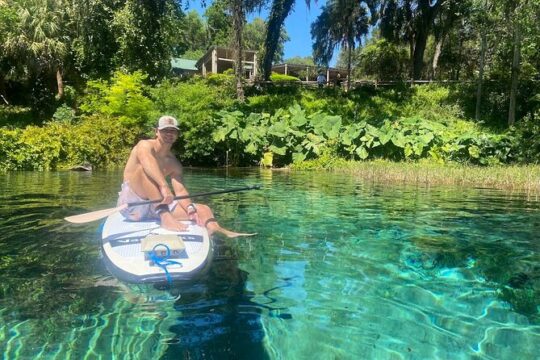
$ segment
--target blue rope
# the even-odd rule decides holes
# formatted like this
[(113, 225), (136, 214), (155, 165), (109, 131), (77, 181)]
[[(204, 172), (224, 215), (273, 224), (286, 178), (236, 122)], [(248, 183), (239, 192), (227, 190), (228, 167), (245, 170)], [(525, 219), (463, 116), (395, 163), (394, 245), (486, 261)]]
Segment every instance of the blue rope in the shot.
[[(176, 264), (182, 266), (182, 264), (178, 262), (169, 259), (170, 255), (170, 249), (167, 245), (159, 243), (155, 245), (149, 255), (149, 258), (158, 266), (164, 270), (169, 286), (172, 282), (172, 279), (167, 268), (168, 265)], [(163, 246), (167, 250), (166, 254), (162, 257), (158, 256), (155, 251), (158, 246)]]

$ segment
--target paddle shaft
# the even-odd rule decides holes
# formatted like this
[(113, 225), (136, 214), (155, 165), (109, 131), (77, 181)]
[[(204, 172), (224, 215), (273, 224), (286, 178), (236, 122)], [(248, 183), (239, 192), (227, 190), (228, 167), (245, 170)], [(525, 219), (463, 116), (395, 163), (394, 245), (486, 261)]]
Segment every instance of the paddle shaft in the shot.
[[(260, 189), (260, 185), (255, 185), (246, 187), (230, 189), (226, 190), (212, 191), (213, 192), (200, 193), (174, 197), (174, 200), (178, 200), (190, 198), (202, 197), (212, 195), (229, 193), (249, 190)], [(162, 199), (152, 200), (143, 201), (128, 203), (127, 206), (128, 207), (143, 205), (154, 203), (161, 203)]]

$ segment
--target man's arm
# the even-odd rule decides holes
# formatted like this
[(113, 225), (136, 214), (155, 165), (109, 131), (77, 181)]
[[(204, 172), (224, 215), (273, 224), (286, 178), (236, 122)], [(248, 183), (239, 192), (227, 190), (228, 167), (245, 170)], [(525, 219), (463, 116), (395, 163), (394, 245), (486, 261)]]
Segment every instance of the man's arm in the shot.
[[(175, 164), (173, 173), (171, 175), (171, 181), (174, 192), (176, 196), (188, 196), (189, 193), (183, 184), (182, 172), (182, 168), (179, 162), (175, 161), (178, 163)], [(188, 206), (194, 202), (191, 199), (188, 198), (179, 200), (178, 201), (179, 204), (188, 214), (189, 212)]]
[(173, 195), (168, 185), (164, 174), (155, 155), (154, 150), (151, 143), (147, 141), (141, 141), (137, 146), (137, 157), (145, 173), (157, 186), (163, 198), (163, 203), (168, 204), (173, 201)]
[[(183, 184), (182, 173), (182, 168), (179, 162), (175, 160), (177, 164), (176, 170), (171, 175), (171, 180), (174, 191), (177, 196), (185, 196), (189, 195), (188, 191)], [(192, 199), (188, 198), (179, 200), (178, 203), (187, 214), (189, 219), (199, 225), (202, 226), (201, 220), (198, 215), (197, 210)]]

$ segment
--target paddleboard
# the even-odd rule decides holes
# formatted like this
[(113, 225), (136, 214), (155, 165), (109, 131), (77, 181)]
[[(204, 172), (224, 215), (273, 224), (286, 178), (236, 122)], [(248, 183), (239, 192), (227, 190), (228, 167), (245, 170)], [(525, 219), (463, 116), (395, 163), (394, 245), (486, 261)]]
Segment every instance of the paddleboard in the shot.
[(206, 229), (187, 221), (188, 229), (182, 232), (175, 232), (162, 228), (158, 221), (143, 221), (139, 222), (127, 221), (119, 212), (109, 216), (103, 225), (102, 232), (102, 251), (105, 263), (112, 275), (123, 281), (134, 283), (150, 283), (192, 280), (202, 275), (209, 266), (211, 262), (213, 250), (212, 244)]

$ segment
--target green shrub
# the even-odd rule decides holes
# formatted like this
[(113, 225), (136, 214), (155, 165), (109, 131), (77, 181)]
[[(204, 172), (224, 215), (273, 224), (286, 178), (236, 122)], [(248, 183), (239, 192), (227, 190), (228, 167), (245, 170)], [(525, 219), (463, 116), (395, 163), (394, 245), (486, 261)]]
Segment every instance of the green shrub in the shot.
[(450, 100), (450, 88), (438, 85), (431, 84), (427, 85), (419, 85), (412, 87), (412, 95), (409, 101), (403, 106), (402, 116), (416, 116), (424, 118), (428, 120), (442, 122), (452, 121), (456, 119), (463, 119), (464, 116), (463, 111), (458, 104)]
[(127, 129), (117, 121), (101, 116), (86, 117), (75, 125), (58, 122), (50, 122), (43, 126), (29, 126), (24, 129), (18, 129), (12, 130), (0, 127), (0, 170), (50, 170), (67, 168), (84, 163), (90, 163), (96, 168), (103, 168), (124, 163), (137, 136), (141, 130), (137, 128)]
[(59, 107), (58, 107), (53, 115), (53, 120), (58, 122), (69, 123), (70, 123), (76, 119), (75, 110), (73, 109), (69, 106), (65, 104), (64, 104)]
[(16, 106), (6, 105), (0, 105), (0, 126), (4, 126), (21, 127), (32, 124), (34, 121), (32, 114), (31, 108), (27, 107)]
[(155, 119), (164, 113), (174, 116), (179, 120), (180, 132), (180, 138), (175, 147), (181, 159), (188, 163), (204, 163), (213, 162), (215, 144), (211, 141), (211, 134), (215, 127), (214, 119), (219, 110), (232, 107), (235, 102), (233, 89), (225, 85), (216, 85), (214, 81), (207, 81), (203, 79), (195, 79), (189, 82), (179, 82), (165, 81), (151, 90), (151, 96), (154, 101), (155, 108), (152, 122), (147, 125), (155, 124)]
[(223, 87), (229, 87), (231, 91), (232, 89), (233, 91), (234, 80), (235, 80), (233, 71), (229, 73), (215, 74), (211, 73), (207, 77), (203, 79), (199, 78), (194, 78), (196, 84), (197, 81), (202, 81), (208, 83), (206, 84)]
[(119, 71), (118, 70), (110, 81), (95, 80), (87, 82), (87, 88), (80, 109), (85, 113), (90, 115), (95, 114), (103, 114), (119, 120), (122, 125), (127, 126), (142, 126), (149, 122), (153, 107), (152, 101), (146, 95), (148, 89), (144, 82), (148, 76), (139, 71), (130, 74)]
[(514, 137), (513, 147), (517, 153), (518, 161), (526, 163), (533, 163), (538, 164), (540, 161), (539, 153), (540, 155), (540, 110), (536, 114), (528, 116), (511, 129), (510, 132)]
[(383, 39), (379, 39), (369, 43), (362, 49), (359, 55), (359, 64), (358, 71), (362, 77), (367, 75), (378, 80), (396, 80), (406, 78), (409, 64), (407, 50), (403, 47), (395, 45)]
[(279, 74), (274, 72), (273, 71), (270, 77), (270, 80), (273, 82), (279, 83), (280, 82), (298, 82), (301, 80), (300, 79), (294, 76), (287, 75), (283, 74)]
[(341, 116), (328, 114), (320, 111), (310, 114), (299, 105), (295, 104), (286, 110), (278, 109), (274, 114), (262, 113), (251, 113), (247, 116), (239, 111), (221, 111), (213, 135), (214, 141), (225, 146), (227, 150), (232, 151), (231, 158), (234, 164), (252, 164), (258, 162), (265, 152), (269, 151), (276, 155), (274, 163), (281, 165), (300, 162), (325, 156), (361, 160), (382, 158), (397, 161), (430, 158), (440, 162), (452, 161), (482, 165), (493, 165), (515, 161), (516, 155), (514, 147), (515, 137), (510, 134), (491, 134), (483, 132), (470, 123), (459, 120), (446, 124), (415, 117), (386, 120), (379, 124), (373, 125), (365, 121), (346, 123)]

